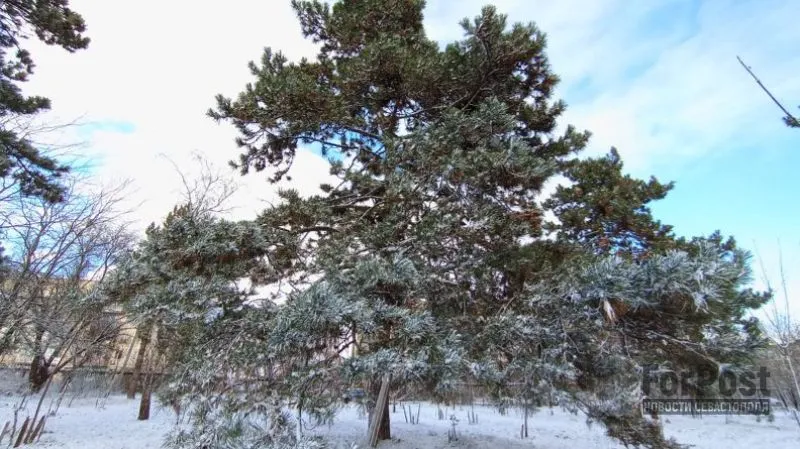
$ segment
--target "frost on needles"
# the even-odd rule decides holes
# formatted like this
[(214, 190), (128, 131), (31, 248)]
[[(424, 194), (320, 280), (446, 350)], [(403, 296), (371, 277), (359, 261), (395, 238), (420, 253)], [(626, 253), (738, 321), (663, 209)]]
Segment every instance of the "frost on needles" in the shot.
[[(315, 144), (331, 157), (331, 174), (339, 180), (309, 197), (282, 189), (279, 202), (251, 221), (230, 222), (203, 212), (199, 204), (179, 206), (162, 226), (154, 226), (114, 282), (133, 310), (171, 337), (162, 349), (171, 362), (170, 380), (161, 391), (163, 399), (184, 402), (190, 423), (170, 440), (174, 447), (276, 447), (310, 444), (305, 428), (332, 419), (355, 388), (366, 391), (365, 403), (372, 412), (383, 376), (391, 375), (391, 391), (409, 390), (435, 401), (453, 401), (466, 383), (482, 387), (496, 404), (559, 405), (582, 411), (605, 426), (609, 435), (633, 447), (674, 448), (679, 444), (665, 439), (658, 423), (640, 415), (640, 368), (655, 363), (667, 369), (717, 367), (724, 363), (747, 363), (750, 351), (763, 342), (748, 312), (769, 298), (749, 289), (749, 255), (717, 233), (701, 238), (679, 238), (650, 214), (649, 204), (664, 197), (673, 185), (626, 176), (616, 150), (602, 158), (579, 158), (590, 134), (556, 124), (566, 105), (551, 98), (558, 78), (551, 72), (545, 52), (546, 36), (533, 24), (511, 24), (491, 6), (461, 23), (465, 37), (442, 47), (425, 35), (421, 0), (343, 0), (330, 5), (314, 1), (293, 1), (304, 35), (320, 45), (318, 57), (294, 62), (270, 48), (251, 68), (254, 79), (234, 100), (220, 96), (210, 116), (236, 126), (241, 154), (236, 165), (244, 174), (267, 171), (273, 183), (292, 175), (292, 161), (299, 146)], [(237, 284), (244, 278), (253, 286), (283, 287), (284, 294), (267, 298)], [(570, 181), (546, 199), (542, 187), (559, 175)], [(387, 412), (379, 436), (388, 439), (391, 429)]]

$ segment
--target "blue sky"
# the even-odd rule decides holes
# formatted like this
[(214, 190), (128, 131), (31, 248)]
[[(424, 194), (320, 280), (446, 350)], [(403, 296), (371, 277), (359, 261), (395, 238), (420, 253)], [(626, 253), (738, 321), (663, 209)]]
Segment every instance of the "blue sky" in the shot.
[[(629, 172), (642, 178), (654, 175), (664, 181), (676, 181), (676, 187), (666, 199), (653, 205), (654, 215), (673, 226), (679, 235), (705, 235), (718, 229), (761, 258), (754, 261), (757, 279), (762, 277), (761, 263), (773, 285), (779, 281), (778, 261), (781, 251), (790, 288), (796, 295), (800, 284), (800, 208), (795, 197), (800, 191), (800, 131), (784, 127), (780, 112), (735, 59), (739, 54), (790, 110), (799, 111), (800, 97), (800, 56), (796, 50), (800, 32), (793, 21), (800, 15), (800, 5), (791, 1), (599, 1), (524, 2), (503, 0), (494, 3), (514, 21), (533, 21), (548, 34), (549, 53), (554, 71), (563, 79), (558, 93), (570, 107), (565, 117), (566, 121), (594, 133), (588, 155), (603, 153), (613, 145), (620, 150)], [(443, 41), (459, 31), (447, 23), (454, 14), (447, 2), (437, 2), (432, 20)], [(477, 10), (483, 2), (470, 2), (458, 11)]]
[[(738, 1), (734, 0), (498, 0), (493, 3), (513, 21), (533, 21), (548, 34), (548, 51), (553, 69), (562, 79), (557, 95), (570, 106), (562, 121), (594, 133), (587, 155), (599, 155), (616, 145), (631, 174), (677, 181), (669, 198), (653, 206), (656, 215), (683, 235), (707, 234), (717, 229), (735, 236), (747, 249), (758, 247), (769, 277), (776, 282), (779, 238), (792, 290), (800, 292), (800, 211), (794, 197), (800, 190), (800, 131), (783, 126), (780, 112), (737, 62), (739, 54), (790, 109), (800, 113), (800, 54), (796, 51), (800, 30), (796, 23), (800, 8), (795, 0)], [(180, 184), (170, 160), (186, 167), (194, 151), (222, 166), (237, 155), (230, 125), (217, 125), (204, 115), (217, 93), (235, 96), (250, 79), (247, 61), (259, 58), (264, 45), (283, 50), (291, 59), (315, 55), (315, 46), (302, 38), (288, 1), (232, 0), (221, 6), (200, 2), (143, 0), (134, 4), (74, 0), (70, 3), (86, 17), (92, 42), (89, 50), (73, 54), (33, 45), (38, 70), (28, 88), (53, 98), (53, 117), (66, 121), (82, 116), (92, 124), (72, 137), (85, 143), (84, 154), (95, 162), (97, 179), (110, 183), (127, 177), (133, 181), (132, 202), (142, 223), (158, 220), (176, 202)], [(429, 0), (425, 25), (430, 36), (444, 43), (460, 37), (459, 19), (476, 16), (485, 0)], [(236, 180), (243, 185), (237, 201), (238, 214), (249, 215), (275, 196), (258, 175)], [(312, 191), (326, 175), (326, 163), (311, 153), (302, 153), (294, 178), (301, 191)]]

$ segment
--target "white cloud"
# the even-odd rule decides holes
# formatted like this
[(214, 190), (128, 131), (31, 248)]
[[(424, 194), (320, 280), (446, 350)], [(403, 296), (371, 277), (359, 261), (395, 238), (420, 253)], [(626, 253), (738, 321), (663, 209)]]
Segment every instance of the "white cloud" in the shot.
[[(592, 152), (604, 152), (613, 145), (618, 147), (629, 169), (639, 174), (676, 171), (706, 153), (725, 153), (729, 142), (754, 143), (785, 130), (776, 109), (737, 63), (735, 55), (741, 55), (791, 108), (796, 106), (788, 100), (800, 98), (800, 55), (795, 50), (800, 37), (796, 1), (765, 0), (761, 2), (678, 2), (674, 1), (496, 0), (499, 11), (510, 15), (510, 22), (534, 20), (549, 35), (549, 55), (554, 69), (563, 79), (558, 95), (574, 95), (564, 121), (594, 132)], [(143, 225), (161, 218), (178, 199), (179, 180), (166, 156), (185, 167), (196, 150), (219, 166), (238, 156), (231, 125), (218, 125), (204, 115), (218, 93), (235, 96), (251, 78), (246, 62), (260, 58), (264, 45), (284, 51), (291, 60), (315, 54), (315, 47), (303, 38), (288, 1), (234, 0), (223, 4), (183, 0), (122, 2), (73, 0), (71, 5), (85, 16), (92, 41), (90, 49), (73, 54), (31, 43), (38, 69), (27, 89), (53, 98), (53, 115), (67, 121), (85, 114), (88, 120), (130, 122), (136, 127), (130, 135), (100, 130), (92, 134), (87, 152), (102, 160), (101, 177), (105, 180), (134, 179), (134, 190), (129, 204), (142, 204), (137, 213)], [(486, 0), (431, 1), (425, 14), (430, 36), (445, 42), (462, 36), (457, 21), (477, 15)], [(274, 198), (274, 190), (259, 173), (238, 179), (243, 187), (235, 200), (239, 217), (263, 208), (262, 199)], [(293, 175), (296, 184), (309, 193), (327, 174), (327, 163), (309, 152), (300, 152)]]
[[(794, 75), (800, 63), (800, 55), (790, 50), (800, 37), (800, 31), (793, 23), (793, 1), (769, 1), (760, 4), (704, 2), (697, 11), (680, 9), (670, 0), (642, 2), (568, 0), (564, 2), (500, 0), (494, 2), (513, 22), (534, 20), (549, 36), (549, 53), (555, 70), (563, 79), (560, 96), (582, 86), (590, 90), (573, 101), (563, 121), (593, 131), (592, 152), (603, 152), (613, 145), (618, 147), (629, 169), (642, 174), (667, 165), (679, 167), (706, 152), (723, 151), (727, 141), (754, 142), (782, 129), (778, 112), (737, 63), (734, 55), (741, 54), (784, 98), (800, 98), (800, 83)], [(169, 2), (141, 1), (134, 4), (73, 0), (73, 6), (86, 17), (92, 42), (90, 49), (70, 55), (59, 49), (33, 45), (39, 70), (29, 84), (29, 90), (52, 97), (56, 115), (67, 120), (86, 114), (87, 119), (125, 121), (137, 126), (132, 135), (101, 131), (92, 135), (91, 152), (102, 154), (105, 177), (134, 176), (141, 191), (157, 195), (164, 180), (174, 176), (168, 163), (156, 157), (161, 153), (177, 160), (198, 149), (220, 164), (237, 156), (230, 124), (216, 124), (204, 115), (218, 93), (235, 96), (251, 78), (245, 63), (259, 58), (264, 45), (282, 50), (292, 59), (314, 55), (315, 46), (303, 39), (289, 2), (238, 0), (219, 5), (179, 0)], [(484, 0), (466, 0), (455, 9), (450, 1), (430, 1), (426, 16), (430, 36), (446, 42), (461, 36), (458, 19), (477, 15)], [(664, 16), (658, 32), (646, 29), (660, 14)]]
[[(684, 34), (685, 39), (665, 38), (636, 43), (637, 35), (633, 33), (621, 34), (614, 39), (583, 42), (572, 64), (565, 64), (564, 78), (567, 85), (577, 75), (578, 79), (588, 76), (605, 79), (602, 91), (588, 99), (572, 105), (565, 119), (594, 132), (593, 146), (602, 151), (613, 145), (618, 146), (628, 166), (639, 173), (648, 173), (668, 164), (678, 168), (709, 152), (726, 152), (732, 142), (743, 145), (766, 141), (778, 133), (786, 133), (778, 111), (737, 62), (736, 55), (741, 55), (777, 93), (788, 99), (800, 97), (800, 82), (795, 75), (800, 65), (800, 56), (793, 49), (800, 38), (800, 30), (791, 22), (797, 4), (786, 1), (760, 3), (730, 2), (703, 2), (695, 18), (694, 34), (689, 35), (676, 24), (676, 37)], [(619, 69), (644, 56), (647, 52), (628, 52), (632, 41), (633, 47), (658, 52), (647, 57), (653, 63), (642, 73), (632, 78)], [(626, 10), (617, 9), (617, 14), (627, 18)], [(586, 64), (582, 55), (593, 55)], [(557, 68), (563, 55), (553, 61)]]
[[(708, 152), (725, 151), (727, 142), (735, 139), (742, 143), (758, 142), (775, 133), (787, 131), (780, 121), (780, 113), (737, 62), (736, 55), (741, 55), (782, 99), (800, 99), (800, 80), (796, 75), (800, 62), (800, 55), (795, 51), (800, 33), (794, 22), (798, 5), (790, 0), (771, 0), (760, 2), (677, 2), (669, 0), (638, 2), (607, 0), (588, 2), (580, 0), (552, 1), (499, 0), (492, 3), (513, 22), (534, 21), (548, 36), (548, 52), (554, 71), (563, 79), (557, 96), (567, 97), (569, 108), (562, 121), (594, 132), (590, 152), (603, 152), (616, 145), (630, 170), (647, 174), (666, 165), (682, 166)], [(462, 36), (457, 22), (462, 16), (473, 17), (479, 13), (483, 0), (465, 0), (456, 8), (444, 0), (429, 2), (430, 36), (442, 42)], [(589, 93), (578, 93), (582, 87)]]
[[(69, 54), (59, 49), (31, 43), (38, 71), (26, 87), (28, 91), (50, 96), (55, 106), (51, 116), (66, 120), (82, 116), (84, 121), (115, 121), (132, 123), (136, 130), (128, 134), (102, 130), (93, 132), (84, 153), (98, 161), (100, 178), (106, 183), (128, 178), (133, 180), (129, 205), (135, 205), (139, 228), (159, 219), (178, 201), (181, 185), (170, 159), (189, 173), (196, 168), (190, 157), (196, 151), (220, 167), (237, 157), (239, 151), (234, 144), (235, 130), (228, 124), (217, 124), (204, 114), (215, 105), (215, 94), (235, 96), (252, 78), (247, 66), (248, 61), (260, 59), (265, 46), (271, 45), (293, 59), (315, 55), (315, 47), (303, 38), (289, 2), (237, 0), (220, 5), (182, 0), (166, 2), (147, 0), (131, 3), (72, 0), (71, 5), (85, 17), (92, 42), (88, 50)], [(242, 186), (233, 201), (239, 216), (251, 215), (264, 208), (263, 200), (274, 199), (275, 187), (268, 184), (264, 174), (254, 173), (236, 180)], [(300, 151), (296, 159), (292, 186), (308, 195), (327, 175), (327, 162), (308, 151)]]

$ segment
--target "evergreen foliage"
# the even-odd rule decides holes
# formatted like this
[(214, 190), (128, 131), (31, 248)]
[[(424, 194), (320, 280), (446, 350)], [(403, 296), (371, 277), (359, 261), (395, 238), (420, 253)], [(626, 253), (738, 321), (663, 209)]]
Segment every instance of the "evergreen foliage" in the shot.
[(786, 125), (792, 128), (800, 128), (800, 120), (799, 120), (793, 116), (788, 116), (783, 118)]
[[(314, 1), (293, 1), (305, 35), (321, 46), (316, 59), (291, 63), (280, 53), (267, 48), (260, 64), (250, 64), (255, 79), (234, 101), (220, 96), (211, 116), (235, 124), (242, 153), (237, 165), (242, 172), (270, 170), (273, 183), (288, 175), (298, 146), (313, 143), (340, 155), (330, 166), (340, 185), (323, 185), (319, 194), (305, 199), (293, 191), (281, 191), (282, 203), (263, 212), (256, 221), (235, 223), (192, 213), (189, 206), (175, 210), (162, 227), (152, 227), (139, 252), (119, 272), (118, 286), (128, 291), (131, 307), (169, 327), (181, 325), (186, 339), (175, 345), (175, 373), (164, 395), (188, 401), (195, 427), (171, 441), (183, 448), (233, 435), (249, 441), (243, 422), (280, 424), (278, 409), (295, 413), (295, 444), (301, 444), (305, 419), (328, 420), (352, 387), (368, 389), (367, 405), (374, 405), (380, 380), (389, 373), (393, 388), (411, 386), (438, 399), (449, 400), (461, 381), (475, 381), (490, 387), (495, 398), (537, 402), (546, 396), (602, 422), (612, 436), (629, 445), (662, 448), (679, 447), (663, 437), (659, 425), (638, 414), (641, 365), (655, 363), (671, 369), (742, 362), (762, 340), (747, 313), (768, 298), (743, 287), (749, 280), (748, 255), (718, 234), (687, 241), (653, 218), (647, 204), (664, 197), (673, 185), (627, 177), (615, 149), (606, 158), (577, 160), (590, 135), (569, 127), (559, 136), (554, 131), (565, 104), (550, 99), (557, 80), (544, 56), (545, 36), (532, 24), (509, 24), (493, 7), (485, 7), (474, 20), (463, 20), (464, 38), (443, 48), (426, 37), (422, 23), (424, 2), (417, 0), (342, 0), (332, 6)], [(249, 277), (254, 284), (294, 283), (298, 289), (281, 303), (235, 287), (238, 280)], [(558, 174), (572, 181), (543, 203), (542, 186)], [(543, 216), (549, 210), (560, 222), (545, 223)], [(545, 231), (555, 231), (556, 240), (543, 239)]]
[(673, 187), (673, 183), (664, 184), (653, 178), (646, 182), (622, 173), (623, 164), (617, 151), (613, 147), (607, 156), (601, 158), (573, 160), (566, 164), (564, 175), (572, 184), (568, 186), (559, 186), (554, 195), (545, 202), (545, 207), (553, 211), (559, 223), (549, 223), (546, 228), (557, 232), (561, 241), (576, 242), (593, 248), (603, 254), (614, 254), (640, 257), (651, 251), (658, 251), (674, 247), (671, 227), (653, 219), (648, 204), (653, 201), (663, 199)]
[(50, 108), (50, 100), (44, 97), (23, 95), (20, 85), (33, 73), (35, 65), (29, 51), (23, 47), (23, 42), (32, 35), (48, 45), (57, 45), (70, 52), (86, 48), (90, 40), (82, 34), (87, 30), (83, 18), (77, 13), (70, 9), (68, 0), (4, 0), (0, 5), (0, 149), (0, 176), (17, 182), (25, 194), (40, 196), (50, 201), (61, 201), (65, 190), (59, 183), (59, 177), (69, 169), (52, 158), (40, 152), (27, 137), (16, 132), (11, 125), (14, 119), (21, 116), (30, 116)]

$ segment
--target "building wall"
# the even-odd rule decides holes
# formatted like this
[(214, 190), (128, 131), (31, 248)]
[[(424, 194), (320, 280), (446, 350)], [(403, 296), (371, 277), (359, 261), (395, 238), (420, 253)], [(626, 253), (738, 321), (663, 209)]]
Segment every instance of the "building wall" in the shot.
[[(117, 307), (105, 313), (110, 316), (120, 324), (120, 334), (116, 339), (111, 350), (103, 357), (87, 361), (83, 366), (89, 368), (98, 368), (110, 370), (132, 371), (141, 341), (137, 338), (135, 327), (129, 323), (121, 308)], [(34, 357), (23, 348), (11, 352), (0, 357), (0, 367), (28, 367)], [(57, 358), (54, 363), (59, 363)], [(68, 365), (68, 369), (73, 367)]]

